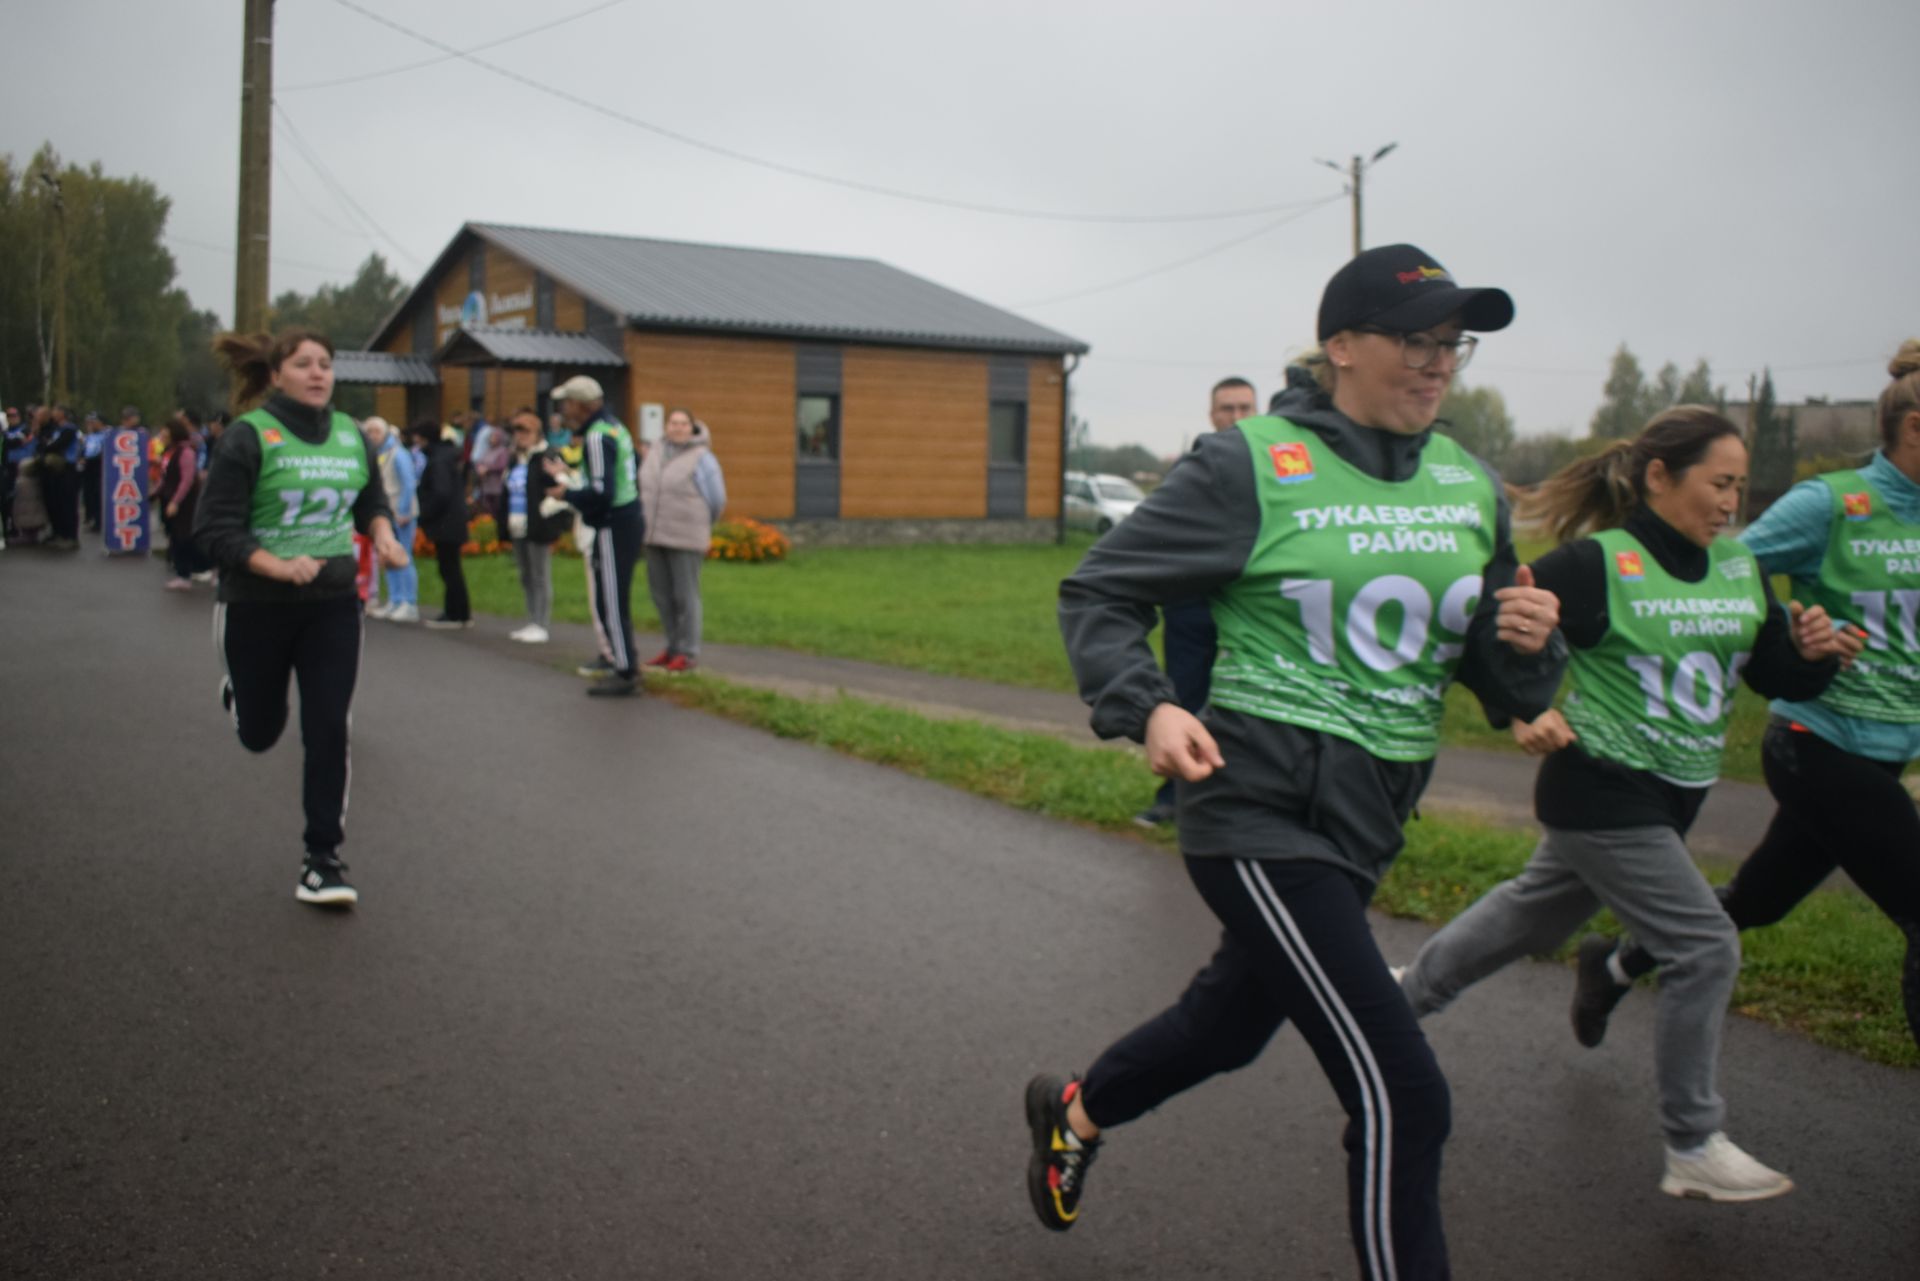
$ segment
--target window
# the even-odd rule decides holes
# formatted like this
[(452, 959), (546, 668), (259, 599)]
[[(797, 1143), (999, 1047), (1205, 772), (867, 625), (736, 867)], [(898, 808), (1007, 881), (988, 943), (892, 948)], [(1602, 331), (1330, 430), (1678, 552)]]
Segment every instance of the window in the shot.
[(1018, 402), (995, 401), (990, 404), (989, 434), (989, 463), (994, 464), (1024, 466), (1026, 459), (1026, 404)]
[(838, 397), (829, 395), (800, 395), (796, 403), (796, 442), (798, 459), (803, 462), (832, 462), (838, 460), (840, 447), (838, 412)]
[(1130, 502), (1137, 503), (1144, 500), (1144, 495), (1140, 489), (1129, 480), (1115, 476), (1105, 476), (1091, 482), (1102, 498), (1112, 501)]

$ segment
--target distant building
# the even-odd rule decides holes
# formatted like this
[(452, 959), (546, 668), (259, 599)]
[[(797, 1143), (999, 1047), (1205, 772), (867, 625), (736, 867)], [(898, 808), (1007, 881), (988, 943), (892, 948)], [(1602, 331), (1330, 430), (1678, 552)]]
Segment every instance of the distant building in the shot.
[(1060, 518), (1068, 377), (1088, 344), (877, 261), (475, 223), (464, 226), (361, 352), (340, 352), (335, 363), (341, 382), (375, 385), (377, 413), (395, 423), (450, 416), (478, 402), (495, 422), (523, 404), (547, 413), (546, 392), (572, 374), (589, 373), (607, 388), (609, 405), (639, 436), (657, 438), (666, 411), (684, 405), (709, 424), (728, 477), (729, 514), (774, 521), (804, 540), (1028, 539), (1052, 536)]

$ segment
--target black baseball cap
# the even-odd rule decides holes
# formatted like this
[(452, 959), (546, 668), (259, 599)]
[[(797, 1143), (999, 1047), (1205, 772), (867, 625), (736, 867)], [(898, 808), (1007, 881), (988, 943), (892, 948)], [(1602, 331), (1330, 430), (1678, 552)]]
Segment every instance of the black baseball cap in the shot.
[(1364, 325), (1399, 333), (1419, 332), (1458, 314), (1464, 329), (1485, 332), (1501, 330), (1512, 322), (1515, 304), (1504, 290), (1487, 287), (1462, 288), (1432, 256), (1410, 244), (1396, 244), (1363, 251), (1335, 273), (1326, 286), (1320, 304), (1317, 336), (1321, 342), (1336, 333)]

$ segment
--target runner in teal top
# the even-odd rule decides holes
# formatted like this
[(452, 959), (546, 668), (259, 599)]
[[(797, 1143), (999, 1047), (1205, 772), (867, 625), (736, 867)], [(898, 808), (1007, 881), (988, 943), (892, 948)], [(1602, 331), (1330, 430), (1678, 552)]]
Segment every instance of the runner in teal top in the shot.
[[(1901, 777), (1920, 747), (1920, 450), (1920, 338), (1905, 343), (1890, 365), (1892, 381), (1879, 398), (1881, 448), (1865, 466), (1804, 481), (1775, 503), (1742, 537), (1765, 571), (1790, 575), (1796, 598), (1816, 602), (1851, 625), (1863, 648), (1851, 664), (1818, 699), (1776, 700), (1762, 747), (1762, 769), (1779, 808), (1763, 839), (1722, 894), (1726, 913), (1741, 931), (1778, 922), (1838, 867), (1887, 915), (1906, 937), (1901, 987), (1905, 1018), (1920, 1045), (1920, 812)], [(1597, 1043), (1612, 1007), (1630, 990), (1626, 982), (1656, 967), (1650, 950), (1630, 943), (1619, 948), (1597, 936), (1584, 941), (1575, 1001)]]
[(1521, 875), (1496, 887), (1429, 940), (1402, 978), (1407, 1001), (1423, 1017), (1443, 1009), (1465, 989), (1520, 957), (1552, 952), (1604, 905), (1669, 961), (1654, 1049), (1667, 1151), (1663, 1192), (1721, 1200), (1753, 1200), (1786, 1192), (1792, 1182), (1739, 1150), (1723, 1133), (1724, 1104), (1716, 1089), (1719, 1030), (1740, 963), (1737, 936), (1689, 855), (1683, 839), (1720, 767), (1731, 700), (1740, 679), (1764, 694), (1818, 694), (1836, 671), (1834, 630), (1818, 606), (1793, 619), (1776, 607), (1751, 552), (1721, 536), (1736, 510), (1747, 467), (1746, 451), (1733, 424), (1705, 407), (1687, 406), (1657, 416), (1640, 435), (1563, 470), (1522, 503), (1522, 515), (1538, 514), (1563, 544), (1533, 565), (1538, 582), (1562, 600), (1562, 627), (1573, 653), (1564, 713), (1553, 710), (1515, 730), (1527, 751), (1545, 755), (1534, 796), (1542, 840)]

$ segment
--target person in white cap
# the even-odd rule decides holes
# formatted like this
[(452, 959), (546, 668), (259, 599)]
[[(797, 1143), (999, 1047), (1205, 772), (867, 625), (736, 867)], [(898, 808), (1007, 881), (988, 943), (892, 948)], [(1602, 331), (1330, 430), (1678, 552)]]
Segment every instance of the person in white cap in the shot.
[(630, 433), (606, 408), (603, 389), (594, 378), (578, 374), (553, 389), (551, 396), (584, 446), (583, 467), (571, 483), (562, 479), (567, 470), (557, 458), (545, 460), (544, 469), (554, 482), (547, 493), (575, 507), (594, 534), (588, 554), (594, 589), (591, 598), (603, 647), (606, 675), (589, 687), (590, 696), (632, 696), (639, 692), (630, 607), (632, 576), (643, 546), (644, 524), (636, 479), (636, 453)]

